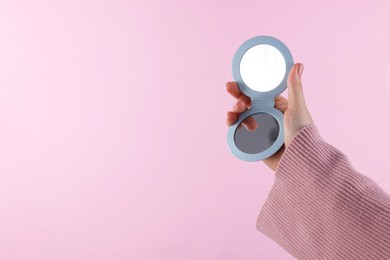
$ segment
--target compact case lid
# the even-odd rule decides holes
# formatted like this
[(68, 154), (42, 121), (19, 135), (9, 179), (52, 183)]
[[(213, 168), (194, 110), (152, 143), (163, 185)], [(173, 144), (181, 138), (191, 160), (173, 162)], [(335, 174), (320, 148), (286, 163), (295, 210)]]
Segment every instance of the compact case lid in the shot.
[[(257, 36), (245, 41), (237, 50), (233, 59), (232, 68), (233, 79), (236, 81), (241, 91), (247, 96), (251, 97), (252, 101), (272, 101), (281, 93), (286, 89), (288, 75), (293, 65), (293, 58), (287, 46), (276, 38), (268, 36)], [(280, 68), (275, 82), (275, 75), (271, 77), (272, 82), (267, 82), (270, 84), (274, 84), (271, 87), (267, 86), (264, 91), (257, 91), (258, 86), (253, 86), (253, 84), (256, 84), (256, 80), (252, 80), (245, 75), (242, 66), (247, 70), (250, 69), (252, 74), (262, 73), (261, 68), (253, 68), (252, 63), (257, 63), (255, 54), (258, 52), (267, 53), (267, 55), (273, 55), (270, 59), (285, 63), (283, 69)], [(263, 63), (263, 73), (269, 73), (266, 69), (269, 64)], [(257, 73), (254, 69), (260, 69)], [(252, 88), (249, 86), (246, 84), (252, 85)]]

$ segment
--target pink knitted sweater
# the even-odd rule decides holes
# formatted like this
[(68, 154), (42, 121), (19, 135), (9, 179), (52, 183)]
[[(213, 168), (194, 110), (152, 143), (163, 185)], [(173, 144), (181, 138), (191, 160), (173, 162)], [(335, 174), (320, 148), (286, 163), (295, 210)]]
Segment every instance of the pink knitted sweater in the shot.
[(294, 138), (284, 154), (278, 166), (274, 185), (257, 219), (257, 229), (265, 234), (298, 259), (311, 259), (315, 260), (326, 259), (360, 259), (369, 260), (390, 259), (390, 197), (371, 179), (359, 173), (354, 169), (345, 155), (322, 139), (315, 125), (309, 125), (302, 129)]

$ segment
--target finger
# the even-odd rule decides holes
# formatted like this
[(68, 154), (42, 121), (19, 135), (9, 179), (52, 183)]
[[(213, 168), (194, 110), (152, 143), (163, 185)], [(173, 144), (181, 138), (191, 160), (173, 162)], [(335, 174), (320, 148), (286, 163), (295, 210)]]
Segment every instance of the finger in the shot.
[[(257, 129), (258, 125), (256, 121), (255, 121), (253, 117), (247, 117), (243, 122), (239, 124), (238, 128), (239, 130), (242, 126), (243, 125), (250, 131), (254, 131)], [(230, 126), (234, 124), (237, 120), (240, 114), (230, 111), (227, 114), (227, 126)]]
[(287, 99), (280, 95), (275, 98), (275, 105), (274, 107), (281, 111), (283, 113), (284, 113), (288, 106), (288, 101)]
[(246, 106), (244, 102), (243, 101), (239, 101), (239, 100), (233, 105), (232, 110), (232, 112), (239, 113), (241, 113), (245, 111), (247, 107)]
[(227, 114), (227, 126), (231, 126), (232, 125), (236, 122), (238, 118), (238, 114), (234, 112), (230, 111)]
[(244, 120), (243, 120), (242, 124), (250, 131), (255, 131), (257, 129), (258, 125), (255, 119), (251, 116), (249, 117)]
[(235, 98), (240, 101), (243, 101), (247, 107), (248, 108), (250, 108), (251, 104), (251, 99), (243, 93), (241, 91), (238, 86), (236, 82), (228, 82), (226, 85), (226, 89), (228, 93), (229, 93)]
[(288, 89), (289, 109), (295, 110), (299, 110), (303, 107), (305, 106), (305, 102), (303, 93), (303, 89), (301, 80), (301, 76), (303, 72), (303, 64), (297, 63), (292, 68), (289, 74), (288, 79)]

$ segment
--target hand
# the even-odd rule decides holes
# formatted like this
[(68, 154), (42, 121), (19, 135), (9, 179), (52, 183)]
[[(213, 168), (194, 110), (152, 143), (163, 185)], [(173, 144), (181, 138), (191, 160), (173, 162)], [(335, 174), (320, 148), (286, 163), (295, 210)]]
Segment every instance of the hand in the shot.
[[(275, 107), (284, 114), (284, 144), (277, 153), (262, 161), (270, 168), (275, 171), (286, 148), (291, 142), (294, 136), (305, 126), (313, 123), (313, 120), (309, 112), (305, 102), (301, 80), (301, 78), (303, 71), (303, 64), (297, 63), (292, 68), (289, 74), (287, 83), (288, 89), (288, 100), (280, 95), (275, 98)], [(227, 92), (231, 94), (237, 100), (231, 111), (228, 112), (227, 117), (227, 125), (229, 126), (235, 123), (241, 113), (250, 108), (251, 104), (251, 98), (242, 93), (235, 82), (228, 82), (226, 85)], [(253, 130), (258, 126), (253, 118), (250, 117), (241, 123), (249, 130)]]

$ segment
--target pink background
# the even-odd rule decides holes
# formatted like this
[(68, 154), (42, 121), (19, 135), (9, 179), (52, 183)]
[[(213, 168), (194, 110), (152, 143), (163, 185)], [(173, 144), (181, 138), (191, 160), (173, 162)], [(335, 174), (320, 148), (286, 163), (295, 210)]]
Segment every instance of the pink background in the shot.
[(271, 35), (281, 39), (290, 49), (296, 62), (304, 63), (304, 89), (308, 105), (323, 137), (348, 155), (356, 169), (377, 181), (385, 190), (390, 191), (390, 167), (388, 155), (390, 125), (388, 116), (390, 89), (390, 22), (388, 1), (298, 1), (221, 1), (70, 0), (64, 1), (39, 0), (33, 1), (2, 0), (0, 4), (0, 156), (0, 259), (55, 259), (226, 260), (293, 259), (288, 253), (255, 229), (257, 215), (273, 184), (274, 174), (261, 163), (242, 162), (231, 155), (226, 144), (225, 114), (234, 102), (225, 92), (225, 82), (231, 80), (231, 60), (238, 46), (248, 38), (258, 35)]

